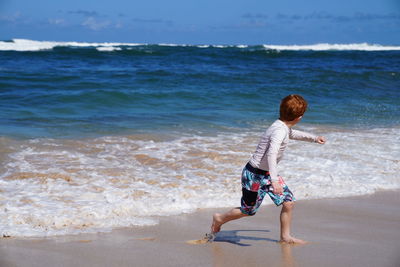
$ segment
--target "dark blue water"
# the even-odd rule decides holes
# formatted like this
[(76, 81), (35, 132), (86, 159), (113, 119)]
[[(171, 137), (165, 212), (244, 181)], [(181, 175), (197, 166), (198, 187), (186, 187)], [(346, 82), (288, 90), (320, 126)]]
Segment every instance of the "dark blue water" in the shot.
[(121, 46), (115, 51), (99, 51), (94, 47), (57, 47), (43, 51), (0, 51), (0, 136), (19, 138), (51, 137), (56, 138), (74, 138), (154, 132), (213, 132), (233, 128), (249, 127), (278, 117), (279, 101), (286, 95), (295, 93), (303, 95), (309, 101), (309, 109), (303, 121), (310, 124), (327, 124), (342, 127), (369, 128), (400, 125), (400, 51), (286, 51), (268, 50), (261, 46), (220, 48), (214, 47), (141, 45), (137, 46)]

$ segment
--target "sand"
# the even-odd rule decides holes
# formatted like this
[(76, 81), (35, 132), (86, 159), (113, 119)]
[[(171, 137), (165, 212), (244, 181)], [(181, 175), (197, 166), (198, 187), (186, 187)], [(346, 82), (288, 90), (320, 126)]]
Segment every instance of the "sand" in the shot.
[[(225, 225), (213, 243), (194, 245), (187, 244), (186, 241), (201, 238), (208, 231), (214, 209), (199, 210), (195, 213), (178, 216), (160, 217), (158, 225), (115, 230), (110, 233), (88, 234), (37, 239), (0, 238), (0, 267), (25, 266), (38, 266), (42, 267), (53, 266), (116, 266), (305, 266), (309, 267), (350, 266), (400, 266), (400, 191), (385, 191), (366, 196), (333, 199), (297, 201), (294, 213), (293, 230), (296, 237), (311, 241), (306, 245), (283, 245), (277, 242), (279, 237), (279, 215), (280, 209), (270, 205), (263, 206), (256, 216), (233, 221)], [(225, 211), (228, 209), (217, 209), (217, 211)]]

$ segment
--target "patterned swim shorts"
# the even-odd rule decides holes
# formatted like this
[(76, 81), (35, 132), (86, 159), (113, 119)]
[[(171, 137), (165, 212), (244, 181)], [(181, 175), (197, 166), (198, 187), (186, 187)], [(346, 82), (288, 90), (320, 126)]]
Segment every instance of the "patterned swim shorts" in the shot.
[(251, 216), (255, 214), (260, 206), (266, 194), (268, 194), (273, 202), (278, 206), (288, 201), (295, 201), (293, 194), (285, 183), (283, 179), (279, 175), (279, 182), (283, 188), (283, 194), (279, 195), (272, 192), (273, 188), (272, 189), (271, 178), (268, 172), (265, 172), (265, 174), (261, 174), (255, 173), (250, 171), (248, 165), (243, 169), (241, 179), (242, 185), (241, 212)]

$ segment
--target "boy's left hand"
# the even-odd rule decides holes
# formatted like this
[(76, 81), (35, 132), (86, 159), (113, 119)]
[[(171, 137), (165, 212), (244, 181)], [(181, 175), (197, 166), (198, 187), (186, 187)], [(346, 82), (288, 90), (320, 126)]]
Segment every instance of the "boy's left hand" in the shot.
[(326, 138), (323, 136), (318, 136), (316, 140), (317, 143), (321, 144), (325, 144), (326, 142)]
[(283, 187), (278, 181), (274, 181), (273, 183), (272, 181), (272, 186), (273, 192), (274, 194), (279, 195), (283, 194)]

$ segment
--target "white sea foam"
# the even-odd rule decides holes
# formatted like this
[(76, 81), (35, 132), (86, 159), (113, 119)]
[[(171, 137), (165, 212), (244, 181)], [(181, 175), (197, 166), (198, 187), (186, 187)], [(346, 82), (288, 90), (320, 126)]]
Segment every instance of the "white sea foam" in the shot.
[(50, 50), (56, 47), (96, 47), (100, 48), (100, 51), (110, 51), (105, 48), (116, 48), (120, 46), (136, 46), (144, 44), (130, 43), (98, 43), (76, 42), (63, 42), (43, 41), (39, 41), (23, 39), (14, 39), (10, 42), (0, 41), (0, 51), (31, 51)]
[(107, 46), (99, 46), (101, 47), (97, 47), (95, 48), (99, 51), (110, 51), (108, 52), (114, 51), (118, 51), (123, 50), (119, 47)]
[[(56, 47), (93, 47), (100, 51), (116, 51), (121, 50), (121, 47), (128, 47), (126, 48), (137, 46), (148, 45), (144, 43), (119, 43), (113, 42), (99, 43), (77, 42), (66, 42), (44, 41), (39, 41), (23, 39), (14, 39), (11, 41), (0, 41), (0, 51), (33, 51), (50, 50)], [(304, 50), (322, 51), (329, 50), (335, 50), (344, 51), (348, 50), (361, 51), (383, 51), (400, 50), (400, 46), (387, 46), (376, 44), (361, 43), (349, 44), (336, 44), (320, 43), (322, 44), (304, 45), (270, 45), (266, 44), (262, 46), (266, 49), (279, 50), (291, 50), (295, 51)], [(178, 44), (174, 44), (160, 43), (159, 46), (182, 47), (214, 48), (230, 48), (234, 47), (242, 49), (248, 49), (249, 45), (220, 45), (206, 44), (200, 45)]]
[[(118, 227), (154, 224), (158, 222), (153, 216), (164, 216), (194, 211), (198, 208), (239, 206), (241, 193), (240, 176), (242, 168), (254, 150), (262, 130), (257, 129), (250, 132), (236, 131), (214, 136), (182, 136), (167, 140), (157, 137), (146, 136), (104, 137), (95, 139), (77, 140), (38, 139), (21, 141), (0, 138), (1, 171), (0, 176), (0, 234), (8, 236), (45, 236), (105, 231)], [(308, 199), (368, 194), (383, 189), (399, 189), (400, 151), (399, 128), (387, 128), (367, 130), (350, 130), (303, 126), (302, 129), (325, 135), (329, 141), (325, 146), (303, 142), (291, 142), (279, 167), (280, 172), (298, 199)], [(271, 203), (267, 198), (265, 204)]]
[(283, 50), (287, 50), (298, 51), (302, 50), (323, 51), (329, 50), (348, 51), (352, 51), (350, 50), (359, 51), (383, 51), (400, 50), (400, 46), (385, 46), (377, 44), (360, 43), (350, 44), (339, 44), (319, 43), (321, 44), (307, 45), (263, 45), (265, 49)]

